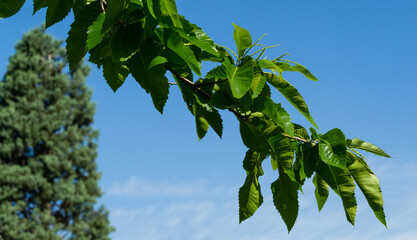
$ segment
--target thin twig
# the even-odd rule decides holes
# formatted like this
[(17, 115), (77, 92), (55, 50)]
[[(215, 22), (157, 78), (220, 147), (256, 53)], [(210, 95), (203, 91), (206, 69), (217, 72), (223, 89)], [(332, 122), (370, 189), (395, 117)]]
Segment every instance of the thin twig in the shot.
[[(165, 68), (177, 77), (183, 82), (188, 85), (189, 85), (202, 94), (206, 97), (209, 98), (211, 98), (210, 94), (209, 94), (202, 89), (193, 82), (188, 79), (184, 77), (168, 66), (164, 65)], [(242, 120), (246, 121), (246, 122), (250, 123), (245, 117), (234, 109), (230, 108), (228, 108), (229, 111), (235, 114), (235, 116)]]
[(222, 80), (211, 82), (201, 83), (197, 83), (194, 85), (199, 86), (204, 86), (216, 84), (221, 83), (229, 80), (227, 78)]
[(107, 2), (104, 0), (100, 0), (99, 3), (100, 1), (100, 5), (103, 13), (105, 13), (105, 5), (107, 5)]
[[(174, 70), (168, 66), (164, 65), (165, 68), (177, 77), (183, 82), (188, 85), (189, 85), (202, 94), (206, 97), (209, 98), (211, 98), (210, 94), (209, 94), (202, 89), (200, 87), (190, 80), (181, 75)], [(234, 109), (232, 108), (228, 108), (229, 111), (235, 114), (235, 116), (244, 121), (248, 122), (249, 124), (253, 124), (252, 122), (248, 121), (248, 119)], [(285, 133), (282, 133), (282, 135), (288, 138), (306, 143), (310, 142), (306, 140), (295, 136), (293, 137)], [(172, 85), (178, 85), (175, 83), (168, 83)]]
[(168, 82), (169, 85), (179, 85), (177, 83), (173, 82)]
[(299, 141), (306, 143), (310, 142), (309, 141), (299, 137), (294, 136), (294, 137), (291, 136), (285, 133), (282, 133), (282, 135), (290, 139), (296, 140)]
[(199, 87), (193, 82), (183, 76), (168, 66), (166, 65), (164, 65), (165, 69), (166, 69), (176, 76), (177, 77), (183, 82), (188, 85), (189, 85), (205, 96), (205, 97), (210, 98), (211, 98), (210, 94), (209, 94)]

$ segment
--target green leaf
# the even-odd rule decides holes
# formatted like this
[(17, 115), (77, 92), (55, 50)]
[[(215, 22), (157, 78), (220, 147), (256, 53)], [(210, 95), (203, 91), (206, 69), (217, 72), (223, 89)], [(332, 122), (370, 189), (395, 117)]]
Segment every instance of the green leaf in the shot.
[(81, 60), (85, 55), (87, 51), (87, 43), (86, 45), (87, 37), (87, 33), (88, 29), (98, 17), (100, 15), (101, 11), (99, 2), (97, 1), (85, 6), (81, 11), (74, 21), (71, 25), (71, 29), (68, 33), (68, 37), (66, 41), (67, 57), (69, 64), (70, 70), (77, 66)]
[(261, 59), (257, 61), (257, 65), (262, 69), (267, 69), (275, 71), (282, 72), (282, 70), (275, 64), (271, 61), (266, 59)]
[(308, 178), (310, 178), (314, 172), (316, 168), (316, 164), (319, 158), (320, 158), (319, 153), (318, 146), (316, 145), (312, 146), (311, 143), (305, 143), (303, 144), (302, 145), (302, 152), (303, 156), (302, 160), (303, 162), (304, 172)]
[(316, 174), (313, 179), (313, 183), (315, 186), (315, 195), (319, 211), (321, 211), (323, 207), (327, 200), (329, 193), (329, 185), (319, 176), (321, 175)]
[(345, 168), (347, 160), (347, 150), (345, 137), (343, 133), (340, 129), (335, 128), (329, 131), (325, 134), (321, 136), (319, 144), (319, 153), (322, 160), (326, 163), (333, 166), (340, 168)]
[(366, 142), (363, 141), (357, 138), (355, 138), (351, 140), (349, 139), (346, 140), (347, 144), (348, 147), (353, 148), (360, 149), (377, 155), (386, 157), (391, 158), (391, 156), (390, 156), (381, 149), (370, 143)]
[(113, 35), (111, 43), (111, 49), (112, 53), (113, 61), (124, 61), (128, 58), (134, 53), (139, 50), (143, 37), (143, 30), (140, 22), (136, 22), (123, 27), (120, 27), (117, 32)]
[(209, 123), (207, 121), (202, 115), (198, 109), (198, 107), (195, 103), (193, 106), (193, 112), (195, 117), (196, 127), (198, 138), (200, 141), (205, 135), (209, 127)]
[(226, 68), (227, 75), (230, 86), (234, 97), (240, 99), (250, 90), (253, 79), (253, 59), (249, 56), (244, 58), (239, 66), (237, 67), (228, 60), (224, 60), (223, 64)]
[[(33, 3), (33, 15), (42, 8), (46, 7), (47, 6), (46, 4), (46, 0), (34, 0)], [(1, 5), (0, 8), (1, 9), (2, 9)], [(24, 0), (23, 2), (25, 2)]]
[(250, 48), (252, 44), (252, 39), (250, 34), (249, 31), (243, 28), (232, 23), (234, 27), (234, 29), (233, 36), (237, 47), (237, 51), (240, 58), (241, 57), (244, 55), (246, 49)]
[[(230, 108), (240, 103), (233, 98), (233, 97), (230, 89), (220, 88), (220, 90), (216, 91), (209, 101), (209, 104), (217, 108), (221, 109), (225, 109)], [(224, 83), (227, 84), (229, 83)]]
[(25, 2), (25, 0), (4, 0), (0, 1), (0, 19), (3, 18), (7, 18), (12, 16), (16, 14), (21, 8)]
[(383, 200), (382, 193), (380, 188), (379, 181), (363, 160), (352, 154), (349, 154), (350, 159), (351, 157), (352, 163), (348, 166), (348, 170), (361, 190), (365, 197), (369, 205), (373, 211), (377, 219), (387, 228), (383, 206)]
[(276, 104), (271, 98), (263, 97), (259, 97), (257, 98), (256, 98), (253, 104), (253, 110), (261, 112), (278, 124), (281, 128), (283, 128), (285, 132), (291, 136), (295, 135), (294, 134), (294, 127), (291, 121), (291, 119), (288, 113), (282, 108), (280, 104)]
[(265, 135), (260, 128), (241, 119), (239, 119), (240, 123), (240, 131), (243, 143), (249, 148), (259, 152), (265, 153), (269, 153), (271, 147)]
[(128, 1), (129, 0), (107, 0), (107, 6), (105, 15), (105, 19), (103, 23), (102, 32), (103, 33), (107, 32), (109, 30), (118, 22), (122, 15)]
[(190, 47), (186, 45), (183, 43), (179, 34), (175, 32), (171, 31), (166, 31), (167, 35), (168, 35), (167, 42), (167, 47), (177, 54), (181, 59), (185, 61), (192, 70), (199, 76), (201, 76), (201, 64), (196, 58), (193, 52), (190, 48)]
[(282, 70), (280, 71), (289, 71), (293, 72), (296, 71), (289, 63), (285, 62), (281, 62), (278, 61), (274, 63)]
[(168, 62), (168, 60), (164, 57), (160, 56), (156, 56), (150, 63), (148, 67), (148, 71), (149, 70), (154, 67)]
[(196, 110), (198, 113), (199, 117), (203, 118), (213, 129), (221, 139), (222, 136), (223, 127), (222, 120), (220, 116), (220, 115), (216, 109), (207, 104), (202, 103), (198, 101), (197, 101), (195, 105), (196, 105)]
[(252, 91), (252, 98), (254, 99), (259, 96), (264, 88), (266, 81), (266, 77), (259, 73), (255, 73), (253, 78), (252, 83), (250, 87)]
[(273, 195), (273, 201), (276, 208), (279, 212), (286, 225), (289, 233), (294, 225), (297, 218), (299, 208), (298, 195), (298, 189), (299, 185), (297, 182), (293, 182), (287, 174), (282, 171), (281, 170), (279, 176), (276, 181), (271, 184), (271, 188)]
[(280, 77), (276, 75), (269, 73), (264, 73), (267, 77), (267, 82), (274, 86), (299, 112), (317, 128), (318, 128), (311, 115), (310, 114), (309, 110), (304, 100), (300, 94), (295, 87), (288, 83), (287, 81)]
[(205, 79), (216, 79), (216, 80), (220, 79), (222, 80), (227, 78), (227, 76), (226, 69), (224, 65), (221, 65), (216, 67), (211, 70), (206, 74)]
[(355, 195), (355, 186), (354, 181), (347, 170), (335, 167), (329, 166), (337, 186), (337, 189), (340, 194), (345, 212), (347, 220), (353, 225), (354, 225), (357, 208), (357, 205)]
[(253, 215), (257, 209), (262, 205), (263, 199), (261, 192), (261, 188), (258, 179), (263, 173), (261, 165), (263, 160), (265, 159), (266, 155), (262, 154), (256, 152), (251, 149), (249, 149), (246, 154), (243, 163), (244, 168), (247, 172), (247, 176), (244, 184), (239, 190), (239, 221), (240, 223)]
[(292, 67), (292, 68), (301, 73), (307, 78), (314, 81), (318, 81), (318, 79), (307, 69), (303, 66), (299, 64), (297, 64)]
[(46, 2), (48, 9), (47, 7), (46, 18), (46, 28), (47, 28), (60, 21), (66, 17), (70, 11), (74, 4), (74, 0), (47, 0)]
[(293, 126), (294, 124), (294, 134), (306, 140), (310, 140), (309, 134), (308, 133), (306, 129), (300, 125), (294, 123)]
[(171, 19), (173, 23), (176, 28), (182, 28), (182, 25), (179, 14), (178, 15), (176, 4), (174, 0), (160, 0), (160, 4), (161, 8), (163, 14), (168, 14)]
[(89, 50), (93, 48), (101, 42), (103, 38), (103, 36), (101, 32), (103, 23), (105, 18), (105, 14), (103, 13), (101, 13), (93, 23), (93, 24), (88, 27), (87, 34), (87, 39), (86, 41), (87, 45), (87, 49)]
[(129, 74), (129, 69), (121, 63), (119, 62), (113, 62), (109, 56), (108, 58), (106, 58), (103, 64), (103, 74), (109, 86), (111, 87), (114, 92), (123, 84), (125, 79)]
[(293, 72), (295, 71), (299, 72), (305, 76), (307, 78), (314, 81), (318, 81), (318, 79), (307, 69), (303, 66), (299, 64), (292, 66), (287, 62), (280, 62), (278, 61), (273, 63), (279, 66), (279, 68), (283, 71), (289, 71)]
[(330, 166), (325, 163), (320, 159), (318, 159), (317, 162), (316, 168), (316, 172), (332, 189), (336, 194), (340, 196), (339, 190), (338, 190), (336, 181), (335, 180), (332, 172), (330, 168)]
[(73, 9), (73, 11), (75, 18), (79, 16), (78, 15), (80, 12), (85, 6), (90, 4), (91, 3), (97, 1), (95, 0), (75, 0), (75, 2), (72, 9)]
[(213, 41), (201, 28), (196, 25), (191, 23), (183, 17), (181, 17), (182, 28), (174, 28), (173, 30), (180, 34), (182, 38), (183, 38), (190, 42), (201, 49), (217, 57), (220, 57), (220, 55), (216, 48), (216, 46)]
[(328, 165), (319, 159), (316, 169), (317, 174), (331, 187), (333, 191), (341, 197), (347, 220), (353, 225), (354, 223), (357, 207), (355, 195), (354, 191), (355, 187), (354, 181), (351, 177), (346, 169), (342, 169)]
[(147, 6), (148, 10), (152, 17), (156, 19), (157, 17), (154, 11), (154, 7), (153, 4), (154, 0), (145, 0), (144, 2)]
[(319, 140), (320, 138), (320, 134), (317, 133), (316, 129), (315, 129), (311, 127), (309, 129), (311, 133), (311, 138), (314, 139)]
[(294, 151), (291, 145), (290, 140), (282, 135), (282, 134), (283, 133), (276, 129), (270, 134), (268, 134), (268, 140), (273, 147), (276, 157), (276, 159), (274, 155), (271, 155), (271, 164), (274, 171), (276, 170), (278, 166), (278, 162), (286, 171), (292, 169), (293, 162), (294, 158)]
[(163, 113), (163, 108), (168, 98), (169, 88), (168, 80), (165, 76), (166, 70), (162, 65), (158, 65), (151, 68), (149, 67), (155, 57), (159, 56), (162, 50), (159, 46), (150, 41), (146, 41), (148, 42), (143, 42), (140, 48), (141, 50), (135, 53), (132, 57), (127, 60), (127, 65), (131, 71), (132, 75), (141, 86), (148, 93), (150, 93), (155, 107), (159, 112)]
[(88, 61), (97, 65), (97, 68), (99, 68), (103, 65), (104, 59), (108, 58), (109, 56), (111, 59), (111, 46), (110, 48), (111, 38), (109, 37), (105, 37), (107, 38), (103, 38), (101, 42), (95, 47), (90, 50), (89, 51), (89, 56), (90, 54)]

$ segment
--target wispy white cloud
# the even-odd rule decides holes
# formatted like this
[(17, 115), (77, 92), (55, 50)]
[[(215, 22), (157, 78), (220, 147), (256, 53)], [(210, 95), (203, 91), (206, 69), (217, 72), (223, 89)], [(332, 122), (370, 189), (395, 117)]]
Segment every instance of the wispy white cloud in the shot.
[(133, 176), (125, 181), (119, 181), (115, 182), (105, 191), (108, 196), (140, 197), (154, 197), (159, 196), (174, 197), (198, 195), (207, 195), (230, 194), (232, 189), (221, 185), (218, 185), (214, 187), (210, 185), (208, 181), (199, 180), (194, 182), (183, 182), (175, 180), (162, 180), (164, 181), (157, 180), (153, 181), (145, 179), (141, 179)]
[[(417, 168), (415, 163), (398, 162), (375, 164), (373, 167), (377, 176), (385, 180), (382, 186), (385, 200), (385, 207), (389, 230), (379, 223), (368, 206), (360, 191), (357, 192), (358, 204), (358, 210), (355, 228), (346, 221), (341, 201), (336, 195), (332, 194), (322, 212), (318, 212), (314, 197), (314, 187), (309, 183), (304, 186), (304, 195), (300, 194), (300, 213), (293, 229), (289, 235), (284, 224), (272, 203), (272, 197), (267, 187), (263, 189), (264, 203), (252, 218), (238, 225), (238, 211), (237, 192), (238, 186), (225, 187), (220, 181), (204, 181), (184, 182), (168, 180), (156, 181), (140, 179), (133, 177), (126, 181), (113, 184), (107, 191), (109, 197), (132, 201), (129, 207), (110, 205), (110, 213), (111, 221), (117, 228), (117, 232), (112, 235), (114, 240), (161, 240), (165, 239), (174, 240), (186, 239), (205, 240), (213, 239), (220, 240), (250, 240), (255, 239), (260, 240), (327, 239), (356, 240), (374, 239), (385, 240), (397, 239), (402, 240), (414, 239), (417, 234), (415, 223), (417, 212), (417, 190), (414, 173)], [(385, 168), (384, 164), (388, 164), (391, 168)]]

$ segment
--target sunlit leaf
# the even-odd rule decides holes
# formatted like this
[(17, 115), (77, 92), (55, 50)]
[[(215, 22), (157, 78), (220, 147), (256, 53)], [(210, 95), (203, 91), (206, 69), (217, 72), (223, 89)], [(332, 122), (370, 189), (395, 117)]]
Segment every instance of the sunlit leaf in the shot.
[(258, 179), (263, 173), (261, 165), (266, 155), (258, 153), (250, 149), (246, 153), (243, 163), (244, 168), (247, 172), (245, 183), (243, 185), (239, 190), (239, 222), (241, 222), (252, 216), (255, 212), (261, 205), (263, 201), (263, 198), (261, 192), (261, 188)]
[(320, 137), (319, 147), (319, 151), (321, 159), (327, 164), (341, 168), (345, 168), (347, 160), (347, 150), (345, 137), (343, 133), (340, 129), (335, 128), (329, 131), (325, 134)]
[(252, 43), (252, 39), (250, 34), (249, 31), (241, 27), (234, 24), (233, 23), (234, 29), (233, 35), (237, 48), (237, 52), (240, 58), (241, 57), (244, 55), (245, 50), (251, 47)]
[(196, 103), (196, 110), (198, 113), (199, 117), (204, 119), (213, 129), (220, 138), (222, 137), (223, 126), (221, 117), (217, 110), (213, 108), (207, 104), (202, 103), (198, 101)]
[(175, 32), (171, 31), (166, 34), (168, 34), (167, 43), (167, 47), (169, 48), (176, 53), (179, 57), (185, 61), (196, 74), (200, 76), (201, 74), (201, 64), (196, 58), (193, 52), (190, 48), (190, 47), (184, 44), (181, 39), (180, 35)]
[(176, 4), (174, 0), (160, 0), (160, 4), (162, 12), (168, 14), (171, 19), (173, 23), (176, 28), (182, 28), (182, 25), (179, 14), (178, 15)]
[(224, 61), (223, 63), (226, 68), (228, 80), (233, 94), (233, 97), (237, 98), (241, 98), (248, 92), (251, 87), (252, 82), (253, 78), (253, 60), (250, 56), (243, 59), (241, 64), (237, 67), (228, 60)]
[(378, 220), (385, 226), (387, 226), (386, 223), (384, 210), (383, 205), (383, 200), (382, 193), (380, 188), (379, 181), (373, 173), (366, 165), (363, 160), (352, 154), (349, 154), (349, 156), (352, 161), (352, 163), (348, 165), (348, 170), (361, 190), (365, 197), (369, 205), (373, 211)]
[(256, 111), (262, 112), (271, 119), (277, 123), (280, 127), (284, 129), (285, 132), (291, 136), (295, 135), (294, 134), (294, 127), (291, 121), (291, 119), (288, 113), (282, 108), (280, 104), (276, 104), (271, 98), (263, 97), (257, 97), (254, 102), (252, 109)]
[(305, 116), (307, 120), (308, 120), (317, 128), (318, 128), (311, 115), (310, 114), (309, 110), (304, 100), (300, 94), (295, 87), (288, 83), (287, 81), (280, 77), (274, 74), (268, 73), (264, 73), (267, 77), (267, 82), (274, 86), (301, 114)]
[(299, 64), (297, 64), (292, 67), (292, 68), (301, 73), (307, 78), (314, 81), (318, 81), (318, 79), (307, 69), (303, 66)]
[(331, 187), (333, 191), (341, 197), (347, 220), (353, 225), (354, 224), (357, 207), (356, 199), (354, 189), (355, 191), (355, 184), (353, 179), (349, 173), (346, 169), (342, 169), (328, 165), (322, 161), (319, 161), (317, 166), (316, 171), (321, 178)]
[(103, 23), (105, 18), (105, 14), (103, 13), (101, 13), (98, 17), (93, 23), (93, 24), (88, 27), (87, 34), (87, 39), (86, 41), (87, 45), (87, 49), (89, 50), (93, 48), (100, 43), (103, 37), (103, 35), (101, 32)]
[(276, 181), (271, 184), (271, 188), (273, 195), (273, 201), (276, 208), (279, 212), (286, 225), (289, 233), (290, 232), (296, 221), (298, 214), (299, 207), (298, 196), (298, 189), (299, 185), (297, 182), (293, 182), (287, 174), (282, 171), (281, 170), (279, 176)]
[(174, 28), (174, 32), (175, 31), (181, 35), (181, 37), (187, 40), (193, 44), (197, 46), (203, 50), (215, 56), (219, 57), (220, 55), (216, 48), (216, 46), (213, 41), (201, 28), (196, 25), (191, 23), (183, 17), (181, 17), (182, 28)]
[(214, 68), (207, 73), (205, 77), (207, 79), (226, 79), (227, 77), (226, 69), (224, 65), (221, 65)]
[(267, 153), (269, 152), (271, 148), (267, 138), (266, 137), (262, 130), (258, 128), (258, 127), (243, 120), (239, 119), (240, 121), (240, 131), (243, 143), (249, 148), (253, 149), (260, 152)]
[(280, 66), (278, 66), (271, 61), (266, 59), (261, 59), (256, 62), (258, 66), (262, 69), (267, 69), (275, 71), (282, 72), (282, 70), (278, 67)]
[(381, 149), (372, 144), (361, 140), (357, 138), (355, 138), (351, 140), (349, 139), (346, 140), (347, 144), (348, 147), (353, 148), (360, 149), (377, 155), (386, 157), (390, 158), (392, 156), (390, 156)]
[(321, 211), (321, 210), (326, 202), (329, 194), (329, 185), (319, 176), (321, 175), (316, 174), (313, 179), (313, 183), (315, 186), (315, 195), (319, 211)]
[(263, 89), (265, 85), (266, 81), (266, 77), (259, 73), (254, 73), (254, 75), (251, 86), (250, 87), (252, 91), (252, 97), (253, 99), (259, 96)]

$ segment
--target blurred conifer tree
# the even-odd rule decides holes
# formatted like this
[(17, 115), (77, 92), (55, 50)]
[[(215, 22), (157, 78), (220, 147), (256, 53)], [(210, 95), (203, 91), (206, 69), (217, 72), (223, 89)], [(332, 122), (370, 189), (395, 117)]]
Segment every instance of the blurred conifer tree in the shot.
[(0, 239), (9, 240), (38, 240), (73, 239), (86, 240), (109, 239), (109, 235), (113, 230), (109, 223), (107, 210), (103, 207), (98, 209), (94, 207), (97, 198), (102, 196), (98, 183), (100, 177), (95, 160), (97, 154), (95, 141), (99, 133), (91, 127), (96, 105), (90, 101), (92, 93), (85, 84), (85, 78), (89, 72), (89, 68), (83, 64), (68, 73), (64, 73), (67, 64), (65, 50), (61, 46), (61, 42), (46, 34), (43, 28), (37, 28), (24, 35), (23, 39), (16, 45), (16, 54), (11, 57), (4, 79), (0, 83)]

